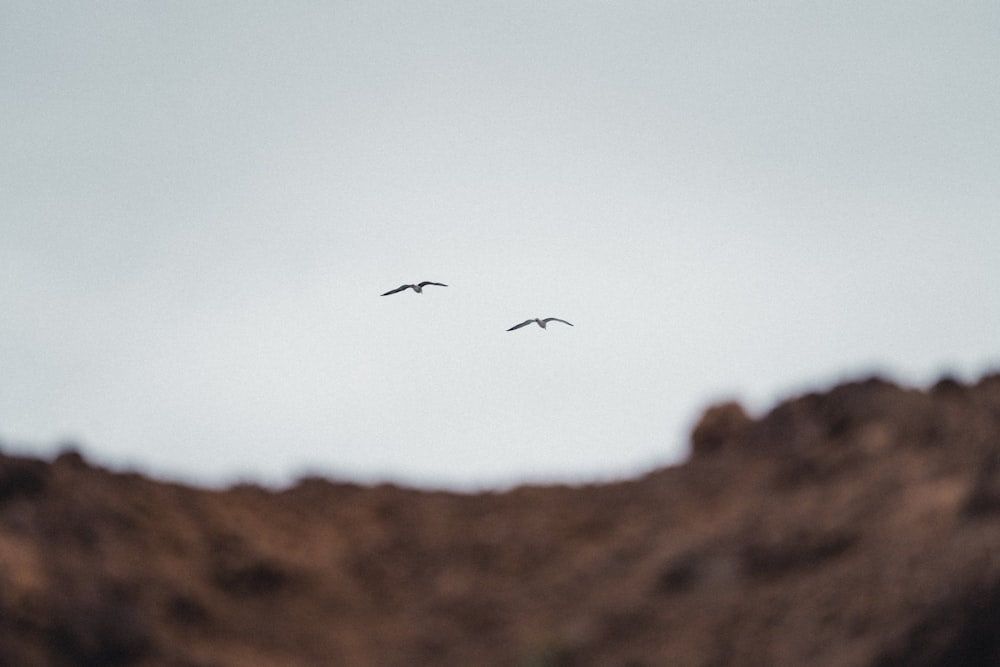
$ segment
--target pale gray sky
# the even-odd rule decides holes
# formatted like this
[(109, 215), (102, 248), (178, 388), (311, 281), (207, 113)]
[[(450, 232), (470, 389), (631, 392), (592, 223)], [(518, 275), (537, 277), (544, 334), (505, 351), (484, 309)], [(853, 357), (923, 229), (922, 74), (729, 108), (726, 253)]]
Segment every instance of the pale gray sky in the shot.
[[(0, 2), (0, 441), (46, 455), (63, 439), (77, 440), (99, 462), (207, 484), (245, 478), (280, 483), (307, 469), (347, 478), (469, 488), (528, 480), (593, 480), (631, 474), (682, 458), (693, 421), (713, 401), (734, 396), (757, 411), (790, 394), (877, 371), (903, 382), (928, 383), (944, 372), (971, 379), (1000, 364), (1000, 9), (996, 2), (404, 2)], [(536, 315), (567, 318), (571, 327), (504, 329)], [(424, 279), (450, 286), (380, 297), (389, 288)]]

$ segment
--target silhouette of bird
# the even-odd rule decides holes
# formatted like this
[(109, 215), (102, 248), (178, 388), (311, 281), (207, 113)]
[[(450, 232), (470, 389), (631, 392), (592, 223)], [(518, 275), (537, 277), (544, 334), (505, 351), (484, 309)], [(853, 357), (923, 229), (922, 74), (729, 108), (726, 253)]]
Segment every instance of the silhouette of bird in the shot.
[(424, 281), (417, 284), (405, 284), (399, 287), (386, 292), (380, 295), (381, 296), (389, 295), (411, 288), (417, 293), (422, 293), (424, 287), (428, 285), (445, 286), (448, 286), (442, 283), (429, 281)]
[(553, 317), (542, 319), (536, 318), (527, 320), (506, 330), (508, 331), (512, 331), (520, 328), (532, 323), (537, 323), (541, 328), (546, 329), (547, 323), (551, 321), (557, 321), (568, 325), (573, 326), (571, 323), (561, 319)]

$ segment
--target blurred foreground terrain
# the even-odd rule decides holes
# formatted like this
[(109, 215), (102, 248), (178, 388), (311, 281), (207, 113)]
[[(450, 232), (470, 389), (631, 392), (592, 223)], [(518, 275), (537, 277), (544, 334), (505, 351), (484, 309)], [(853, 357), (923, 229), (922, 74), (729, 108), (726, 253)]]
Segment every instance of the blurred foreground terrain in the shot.
[(471, 495), (305, 479), (280, 492), (249, 486), (206, 490), (105, 470), (68, 451), (51, 462), (0, 455), (0, 666), (124, 665), (189, 667), (304, 666), (694, 666), (982, 667), (1000, 664), (1000, 375), (988, 375), (971, 386), (945, 379), (923, 392), (872, 378), (789, 400), (756, 420), (735, 403), (710, 407), (694, 430), (690, 461), (626, 482), (576, 487), (538, 486)]

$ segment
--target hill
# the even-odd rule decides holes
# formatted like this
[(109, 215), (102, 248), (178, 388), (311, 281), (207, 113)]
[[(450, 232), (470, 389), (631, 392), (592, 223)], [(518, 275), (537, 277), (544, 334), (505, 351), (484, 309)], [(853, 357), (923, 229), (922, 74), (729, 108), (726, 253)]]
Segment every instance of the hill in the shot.
[(69, 450), (50, 462), (0, 454), (0, 665), (272, 666), (644, 666), (983, 667), (1000, 663), (1000, 374), (966, 385), (945, 379), (923, 392), (874, 378), (791, 399), (755, 420), (734, 403), (711, 407), (694, 430), (689, 461), (630, 481), (588, 486), (534, 486), (470, 495), (304, 478), (288, 489), (274, 491), (246, 485), (220, 490), (200, 489), (102, 469)]

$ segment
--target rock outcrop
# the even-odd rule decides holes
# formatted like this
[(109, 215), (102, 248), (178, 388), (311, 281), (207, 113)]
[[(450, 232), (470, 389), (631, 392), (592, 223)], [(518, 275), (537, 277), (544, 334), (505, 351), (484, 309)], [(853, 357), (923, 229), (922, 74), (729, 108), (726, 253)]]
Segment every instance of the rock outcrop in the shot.
[(370, 487), (309, 477), (280, 492), (244, 485), (222, 490), (200, 489), (102, 469), (69, 451), (50, 462), (0, 455), (0, 665), (265, 666), (642, 666), (983, 667), (1000, 664), (1000, 374), (970, 385), (945, 379), (923, 392), (874, 378), (791, 399), (756, 420), (735, 403), (710, 408), (693, 432), (690, 460), (631, 481), (589, 486), (525, 486), (506, 492), (469, 495), (384, 486)]

